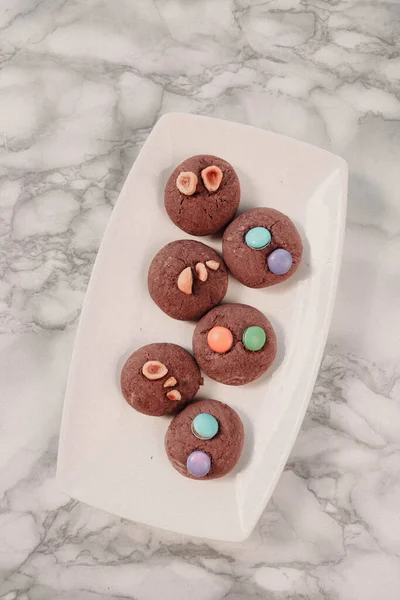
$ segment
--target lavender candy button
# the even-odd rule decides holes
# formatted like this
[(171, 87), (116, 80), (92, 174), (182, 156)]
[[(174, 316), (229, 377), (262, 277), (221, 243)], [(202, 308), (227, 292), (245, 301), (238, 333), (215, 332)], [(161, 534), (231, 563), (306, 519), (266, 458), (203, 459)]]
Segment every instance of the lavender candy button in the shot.
[(283, 275), (287, 273), (291, 269), (293, 261), (292, 256), (286, 249), (278, 248), (269, 255), (267, 261), (268, 267), (270, 271), (274, 274), (279, 275)]
[(203, 477), (209, 473), (211, 466), (211, 460), (209, 456), (205, 452), (199, 451), (193, 451), (189, 456), (187, 460), (187, 469), (190, 474), (195, 477)]

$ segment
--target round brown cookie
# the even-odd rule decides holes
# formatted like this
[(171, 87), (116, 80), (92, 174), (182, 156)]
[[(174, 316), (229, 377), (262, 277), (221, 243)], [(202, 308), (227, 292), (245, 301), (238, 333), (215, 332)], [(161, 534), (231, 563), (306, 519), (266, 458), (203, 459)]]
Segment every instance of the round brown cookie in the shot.
[[(216, 307), (207, 313), (198, 323), (193, 334), (193, 349), (194, 355), (201, 369), (211, 378), (219, 382), (229, 385), (243, 385), (255, 380), (267, 370), (275, 359), (277, 348), (277, 342), (274, 330), (268, 319), (259, 311), (253, 307), (242, 304), (225, 304)], [(264, 345), (257, 351), (247, 349), (243, 341), (244, 334), (249, 327), (256, 327), (256, 334), (265, 336)], [(231, 346), (228, 345), (216, 352), (210, 345), (215, 348), (229, 337), (229, 333), (231, 337)]]
[[(240, 203), (240, 185), (238, 177), (232, 166), (221, 158), (211, 155), (197, 155), (187, 159), (177, 166), (167, 181), (164, 198), (166, 211), (173, 222), (184, 231), (192, 235), (201, 236), (212, 234), (221, 230), (234, 216)], [(181, 173), (192, 173), (190, 187), (186, 192), (194, 192), (189, 195), (179, 190), (177, 181)], [(201, 173), (210, 166), (217, 166), (217, 173), (213, 170), (211, 184), (214, 188), (218, 183), (217, 178), (222, 174), (222, 178), (217, 189), (213, 191), (206, 188), (207, 175)]]
[(169, 343), (154, 343), (142, 347), (133, 353), (126, 362), (121, 373), (121, 386), (122, 392), (127, 402), (138, 411), (144, 414), (156, 416), (172, 413), (180, 409), (195, 396), (200, 386), (203, 382), (199, 368), (191, 354), (183, 348), (175, 344)]
[[(166, 452), (171, 463), (177, 471), (188, 478), (206, 480), (215, 479), (226, 475), (234, 468), (238, 461), (242, 450), (244, 439), (244, 430), (242, 422), (237, 413), (226, 404), (213, 400), (208, 399), (193, 402), (188, 406), (172, 420), (166, 434), (165, 443)], [(211, 439), (200, 439), (192, 433), (192, 423), (196, 416), (202, 413), (211, 414), (218, 421), (218, 433)], [(211, 460), (210, 468), (207, 474), (203, 476), (194, 476), (188, 469), (188, 458), (194, 452), (205, 453)]]
[(170, 243), (163, 247), (154, 258), (150, 266), (148, 274), (148, 288), (153, 301), (170, 317), (181, 320), (193, 320), (197, 319), (214, 306), (221, 302), (226, 293), (228, 284), (228, 273), (225, 265), (219, 254), (211, 248), (200, 242), (192, 240), (179, 240)]
[[(296, 227), (286, 215), (272, 208), (259, 208), (245, 211), (233, 221), (226, 229), (223, 236), (223, 257), (232, 275), (243, 284), (252, 288), (261, 288), (271, 286), (286, 280), (294, 274), (300, 263), (302, 255), (302, 242)], [(267, 246), (261, 249), (255, 249), (246, 244), (246, 234), (254, 228), (265, 228), (271, 233), (271, 239)], [(286, 268), (282, 262), (289, 266), (291, 260), (291, 265), (287, 272), (277, 274)], [(273, 269), (279, 271), (274, 273)]]

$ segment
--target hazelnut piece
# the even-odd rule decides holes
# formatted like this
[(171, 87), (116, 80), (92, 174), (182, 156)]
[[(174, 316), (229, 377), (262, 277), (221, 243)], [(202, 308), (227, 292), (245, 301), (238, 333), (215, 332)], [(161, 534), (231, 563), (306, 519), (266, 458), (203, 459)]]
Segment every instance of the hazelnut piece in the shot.
[(221, 264), (217, 261), (213, 260), (210, 260), (206, 261), (206, 266), (210, 269), (215, 271), (219, 269), (220, 265)]
[(181, 395), (179, 391), (177, 390), (170, 390), (166, 395), (169, 400), (174, 401), (180, 401), (181, 399)]
[(188, 196), (193, 195), (196, 190), (197, 182), (198, 184), (198, 179), (194, 172), (181, 172), (178, 176), (176, 180), (176, 185), (179, 191), (184, 194)]
[(193, 276), (191, 267), (190, 266), (183, 269), (178, 278), (177, 285), (180, 291), (187, 295), (192, 295)]
[(164, 383), (163, 388), (172, 387), (176, 385), (177, 384), (177, 380), (173, 377), (169, 377)]
[(203, 282), (205, 282), (206, 281), (208, 277), (208, 273), (206, 267), (203, 263), (197, 263), (195, 267), (196, 274), (199, 280)]
[(144, 364), (142, 368), (142, 372), (145, 377), (150, 380), (156, 380), (161, 378), (165, 376), (168, 372), (167, 367), (162, 363), (158, 361), (149, 361)]
[(211, 192), (215, 192), (220, 186), (222, 180), (223, 174), (220, 168), (214, 165), (212, 165), (202, 170), (201, 175), (202, 179), (207, 190)]

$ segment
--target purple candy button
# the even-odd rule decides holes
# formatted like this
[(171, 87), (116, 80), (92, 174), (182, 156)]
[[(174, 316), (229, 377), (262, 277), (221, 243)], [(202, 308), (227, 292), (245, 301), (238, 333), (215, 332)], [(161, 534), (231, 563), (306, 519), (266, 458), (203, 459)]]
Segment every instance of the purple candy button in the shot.
[(187, 460), (187, 469), (189, 473), (195, 477), (203, 477), (208, 474), (211, 467), (211, 460), (209, 456), (205, 452), (199, 451), (193, 451), (189, 456)]
[(279, 275), (283, 275), (287, 273), (291, 269), (293, 261), (292, 256), (286, 249), (278, 248), (269, 255), (267, 261), (269, 270), (274, 274)]

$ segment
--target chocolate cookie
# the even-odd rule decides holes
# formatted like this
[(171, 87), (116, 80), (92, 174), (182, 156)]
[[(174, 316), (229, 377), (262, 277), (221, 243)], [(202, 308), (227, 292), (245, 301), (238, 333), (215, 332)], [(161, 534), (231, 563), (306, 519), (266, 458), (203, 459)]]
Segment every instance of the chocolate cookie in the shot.
[(198, 155), (187, 159), (177, 166), (169, 178), (165, 188), (165, 208), (172, 221), (182, 230), (192, 235), (201, 236), (212, 234), (221, 230), (234, 216), (240, 203), (240, 184), (236, 173), (232, 166), (223, 159), (210, 155)]
[(223, 236), (223, 257), (232, 275), (243, 284), (252, 288), (261, 288), (271, 286), (286, 280), (294, 274), (300, 263), (302, 255), (302, 242), (296, 227), (286, 215), (272, 208), (257, 208), (245, 212), (236, 218), (226, 229)]
[(159, 416), (177, 411), (195, 396), (202, 382), (201, 374), (196, 362), (190, 353), (180, 346), (170, 343), (154, 343), (142, 347), (133, 353), (126, 362), (121, 373), (121, 388), (126, 401), (134, 408), (141, 413), (154, 416)]
[(192, 403), (173, 419), (168, 429), (165, 440), (166, 452), (171, 463), (178, 472), (189, 478), (207, 480), (219, 478), (232, 471), (239, 459), (242, 450), (244, 439), (244, 431), (242, 421), (236, 412), (226, 404), (213, 400), (200, 400)]
[(160, 250), (154, 258), (150, 266), (148, 274), (148, 288), (153, 301), (170, 317), (181, 320), (193, 320), (197, 319), (211, 308), (221, 302), (226, 293), (228, 284), (228, 275), (226, 267), (219, 254), (203, 243), (191, 240), (180, 240), (169, 243)]
[(216, 307), (206, 314), (198, 323), (193, 334), (193, 351), (200, 368), (211, 378), (219, 382), (229, 385), (241, 385), (251, 382), (263, 374), (271, 365), (276, 355), (277, 345), (276, 335), (271, 324), (263, 314), (253, 307), (242, 304), (226, 304)]

